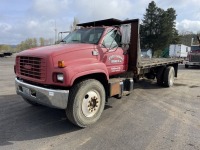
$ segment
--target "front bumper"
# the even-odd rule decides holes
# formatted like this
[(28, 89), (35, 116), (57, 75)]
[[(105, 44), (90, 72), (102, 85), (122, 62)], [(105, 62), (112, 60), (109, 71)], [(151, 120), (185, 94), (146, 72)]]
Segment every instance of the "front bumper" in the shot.
[(16, 92), (17, 94), (22, 96), (22, 97), (34, 102), (50, 107), (52, 107), (62, 109), (66, 109), (67, 107), (69, 92), (69, 90), (58, 90), (45, 88), (29, 84), (26, 83), (21, 80), (19, 80), (16, 78), (15, 77)]
[(200, 62), (186, 62), (186, 65), (191, 66), (200, 66)]

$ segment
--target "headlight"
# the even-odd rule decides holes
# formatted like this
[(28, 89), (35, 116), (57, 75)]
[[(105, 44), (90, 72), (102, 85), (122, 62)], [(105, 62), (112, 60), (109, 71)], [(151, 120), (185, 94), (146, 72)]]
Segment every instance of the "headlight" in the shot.
[(63, 82), (64, 80), (64, 75), (60, 73), (58, 74), (57, 75), (57, 81)]

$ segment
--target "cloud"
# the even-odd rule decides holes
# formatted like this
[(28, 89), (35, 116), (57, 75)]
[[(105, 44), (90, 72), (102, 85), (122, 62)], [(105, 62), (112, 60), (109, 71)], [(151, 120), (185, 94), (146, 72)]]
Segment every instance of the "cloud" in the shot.
[[(55, 39), (55, 33), (57, 37), (58, 36), (58, 32), (63, 31), (69, 31), (69, 27), (68, 25), (72, 22), (69, 22), (66, 18), (62, 18), (55, 20), (56, 19), (40, 18), (34, 18), (36, 19), (28, 20), (24, 23), (23, 28), (22, 25), (17, 26), (16, 28), (18, 28), (18, 33), (20, 33), (24, 37), (23, 41), (24, 40), (27, 38), (38, 38), (42, 37), (46, 39), (52, 38), (50, 39)], [(56, 22), (56, 27), (55, 25)], [(56, 32), (55, 30), (56, 28)]]
[(29, 29), (33, 29), (39, 25), (39, 22), (37, 21), (32, 20), (28, 22), (27, 21), (27, 26)]
[(1, 28), (0, 33), (3, 32), (8, 32), (12, 29), (12, 25), (5, 23), (0, 23), (0, 30)]
[[(67, 31), (69, 30), (69, 26), (71, 22), (71, 21), (66, 18), (63, 17), (61, 18), (54, 19), (42, 17), (37, 17), (39, 18), (34, 18), (21, 20), (18, 22), (13, 26), (11, 24), (5, 23), (0, 23), (0, 44), (18, 44), (22, 41), (26, 40), (28, 38), (38, 38), (43, 37), (46, 39), (50, 39), (50, 38), (54, 40), (55, 38), (55, 34), (58, 35), (58, 32), (63, 31)], [(56, 29), (57, 29), (57, 33), (55, 32), (55, 27)], [(57, 24), (56, 27), (55, 26), (55, 22)]]
[(180, 22), (180, 20), (188, 19), (193, 20), (197, 20), (199, 19), (199, 15), (198, 15), (200, 11), (200, 4), (199, 0), (169, 0), (165, 1), (161, 0), (155, 0), (156, 3), (158, 7), (164, 8), (165, 9), (170, 8), (170, 7), (175, 9), (177, 14), (177, 18)]
[(69, 0), (58, 0), (60, 1), (56, 0), (34, 0), (33, 7), (34, 11), (41, 15), (52, 16), (53, 16), (57, 15), (63, 11), (63, 10), (68, 8)]
[(195, 33), (200, 32), (200, 21), (194, 21), (186, 19), (183, 20), (179, 22), (177, 22), (177, 28), (179, 31), (180, 32), (189, 32), (187, 31)]
[(130, 16), (131, 16), (131, 11), (133, 4), (132, 2), (131, 4), (131, 0), (100, 0), (96, 1), (86, 0), (76, 0), (75, 3), (75, 10), (77, 14), (77, 17), (80, 18), (85, 21), (97, 20), (101, 19), (110, 18), (114, 18), (125, 19)]

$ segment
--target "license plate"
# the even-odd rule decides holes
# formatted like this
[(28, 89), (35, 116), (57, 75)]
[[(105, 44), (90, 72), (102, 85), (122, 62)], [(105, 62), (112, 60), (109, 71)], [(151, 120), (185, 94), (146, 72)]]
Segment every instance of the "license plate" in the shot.
[(22, 87), (23, 91), (24, 94), (29, 95), (30, 95), (30, 90), (28, 88), (24, 87)]

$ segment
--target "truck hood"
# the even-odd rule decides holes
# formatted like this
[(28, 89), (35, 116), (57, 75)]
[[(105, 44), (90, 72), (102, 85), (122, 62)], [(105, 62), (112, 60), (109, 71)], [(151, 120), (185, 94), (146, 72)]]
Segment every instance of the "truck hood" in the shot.
[(19, 55), (24, 56), (39, 56), (43, 57), (51, 55), (51, 56), (55, 56), (74, 51), (82, 50), (87, 49), (92, 49), (96, 48), (96, 45), (92, 44), (78, 43), (75, 43), (71, 44), (62, 44), (47, 46), (43, 47), (39, 47), (26, 50), (19, 53)]

